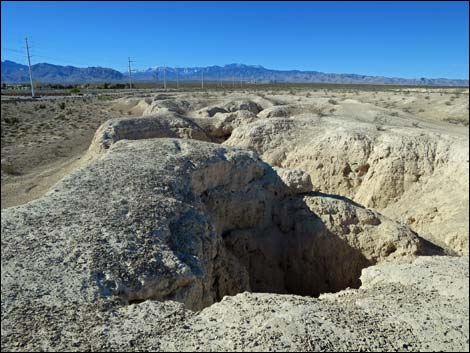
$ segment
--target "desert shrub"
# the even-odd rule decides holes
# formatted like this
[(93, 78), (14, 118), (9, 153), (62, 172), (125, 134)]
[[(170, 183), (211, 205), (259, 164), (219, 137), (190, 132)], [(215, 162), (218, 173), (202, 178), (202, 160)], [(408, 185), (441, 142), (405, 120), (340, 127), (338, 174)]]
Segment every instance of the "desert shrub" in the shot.
[(9, 125), (15, 125), (19, 123), (19, 119), (17, 117), (13, 117), (9, 118), (8, 117), (4, 119), (4, 122)]
[(45, 109), (46, 107), (46, 105), (44, 104), (39, 104), (39, 107), (37, 108), (41, 109)]
[(70, 90), (70, 93), (79, 93), (80, 91), (80, 89), (78, 88), (74, 88)]
[(329, 103), (333, 105), (337, 105), (339, 103), (337, 101), (333, 99), (329, 99), (328, 102)]
[(64, 103), (66, 102), (60, 102), (59, 104), (59, 108), (63, 110), (64, 109), (65, 109), (66, 104)]
[(5, 173), (11, 175), (20, 175), (21, 173), (12, 165), (8, 163), (4, 163), (2, 164), (1, 165), (1, 170)]
[(400, 116), (399, 115), (398, 112), (393, 112), (389, 115), (396, 117)]
[(444, 103), (449, 106), (453, 104), (452, 103), (451, 101), (448, 101)]
[(454, 124), (460, 125), (467, 126), (469, 125), (469, 121), (467, 119), (463, 118), (444, 118), (443, 120), (449, 123)]

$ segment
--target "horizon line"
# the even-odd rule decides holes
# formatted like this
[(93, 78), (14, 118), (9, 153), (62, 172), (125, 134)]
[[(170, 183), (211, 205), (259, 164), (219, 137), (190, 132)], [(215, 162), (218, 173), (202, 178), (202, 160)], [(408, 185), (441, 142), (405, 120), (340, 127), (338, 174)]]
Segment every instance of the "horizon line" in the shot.
[[(150, 66), (146, 68), (132, 70), (135, 72), (143, 72), (162, 68), (179, 69), (197, 69), (214, 67), (218, 67), (222, 68), (233, 65), (238, 65), (271, 71), (284, 72), (304, 72), (319, 73), (329, 75), (354, 75), (380, 78), (414, 80), (419, 80), (423, 79), (436, 80), (442, 79), (447, 80), (469, 81), (469, 77), (463, 78), (433, 77), (421, 77), (413, 76), (415, 77), (392, 76), (356, 73), (352, 72), (351, 73), (341, 72), (342, 73), (334, 72), (327, 72), (314, 70), (286, 69), (274, 69), (268, 68), (260, 64), (229, 63), (229, 64), (218, 65), (194, 66), (176, 66), (162, 65)], [(98, 65), (94, 66), (77, 66), (69, 64), (64, 65), (62, 64), (55, 64), (48, 62), (39, 62), (31, 65), (31, 66), (43, 64), (65, 67), (72, 67), (80, 69), (95, 68), (110, 69), (123, 74), (127, 74), (127, 71), (121, 71), (112, 67), (102, 66)], [(1, 61), (2, 63), (8, 61), (19, 65), (28, 66), (27, 64), (20, 63), (13, 60), (5, 59)]]

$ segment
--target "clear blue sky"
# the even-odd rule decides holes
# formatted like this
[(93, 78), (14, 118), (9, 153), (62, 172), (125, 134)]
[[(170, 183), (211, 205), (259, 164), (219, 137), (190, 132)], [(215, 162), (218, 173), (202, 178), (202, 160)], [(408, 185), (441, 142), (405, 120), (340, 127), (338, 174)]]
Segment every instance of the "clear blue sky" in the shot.
[(16, 2), (2, 2), (1, 22), (2, 58), (25, 63), (24, 36), (31, 37), (33, 63), (42, 62), (80, 66), (103, 66), (125, 71), (129, 54), (135, 61), (136, 69), (160, 65), (175, 66), (197, 66), (220, 65), (232, 63), (258, 64), (275, 69), (294, 69), (341, 73), (352, 73), (401, 77), (426, 77), (469, 78), (469, 7), (468, 2), (187, 2)]

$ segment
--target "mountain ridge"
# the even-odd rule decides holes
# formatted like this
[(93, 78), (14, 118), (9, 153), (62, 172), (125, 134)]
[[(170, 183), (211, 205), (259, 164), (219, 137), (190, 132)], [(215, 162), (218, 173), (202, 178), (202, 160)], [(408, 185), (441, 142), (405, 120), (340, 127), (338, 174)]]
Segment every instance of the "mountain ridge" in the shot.
[[(318, 83), (341, 84), (408, 85), (439, 86), (469, 86), (469, 80), (463, 79), (431, 78), (416, 78), (412, 79), (406, 78), (364, 75), (360, 74), (351, 74), (325, 73), (317, 71), (287, 70), (279, 70), (269, 69), (259, 65), (250, 65), (234, 63), (221, 66), (217, 65), (202, 67), (185, 67), (181, 68), (169, 67), (156, 67), (133, 71), (132, 76), (135, 81), (148, 81), (163, 80), (164, 73), (167, 80), (171, 80), (192, 81), (201, 80), (203, 70), (205, 81), (211, 81), (238, 82), (242, 80), (246, 82), (271, 83)], [(76, 83), (99, 82), (118, 82), (127, 81), (127, 73), (118, 71), (110, 68), (96, 67), (79, 68), (72, 66), (64, 66), (45, 63), (32, 64), (33, 80), (45, 83)], [(9, 60), (1, 61), (1, 67), (2, 83), (29, 83), (28, 67)]]

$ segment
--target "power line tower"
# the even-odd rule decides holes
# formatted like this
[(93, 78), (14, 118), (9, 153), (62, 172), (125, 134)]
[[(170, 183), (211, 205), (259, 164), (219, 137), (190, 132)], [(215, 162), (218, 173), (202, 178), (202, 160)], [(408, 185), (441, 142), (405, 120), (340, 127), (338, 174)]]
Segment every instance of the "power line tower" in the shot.
[(136, 62), (135, 61), (131, 61), (131, 59), (132, 58), (128, 57), (128, 66), (129, 82), (129, 89), (132, 89), (132, 80), (131, 71), (132, 73), (131, 64), (132, 62)]
[(176, 72), (176, 88), (179, 89), (179, 71), (177, 67), (175, 68)]
[(29, 72), (31, 88), (31, 93), (33, 99), (35, 96), (33, 82), (32, 74), (32, 70), (31, 66), (29, 48), (28, 41), (27, 37), (25, 38), (27, 54), (28, 60)]
[(160, 88), (158, 86), (159, 77), (158, 76), (158, 68), (153, 72), (153, 76), (155, 80), (156, 84), (156, 88)]
[(164, 87), (165, 91), (167, 87), (166, 82), (166, 65), (164, 65), (163, 70)]

